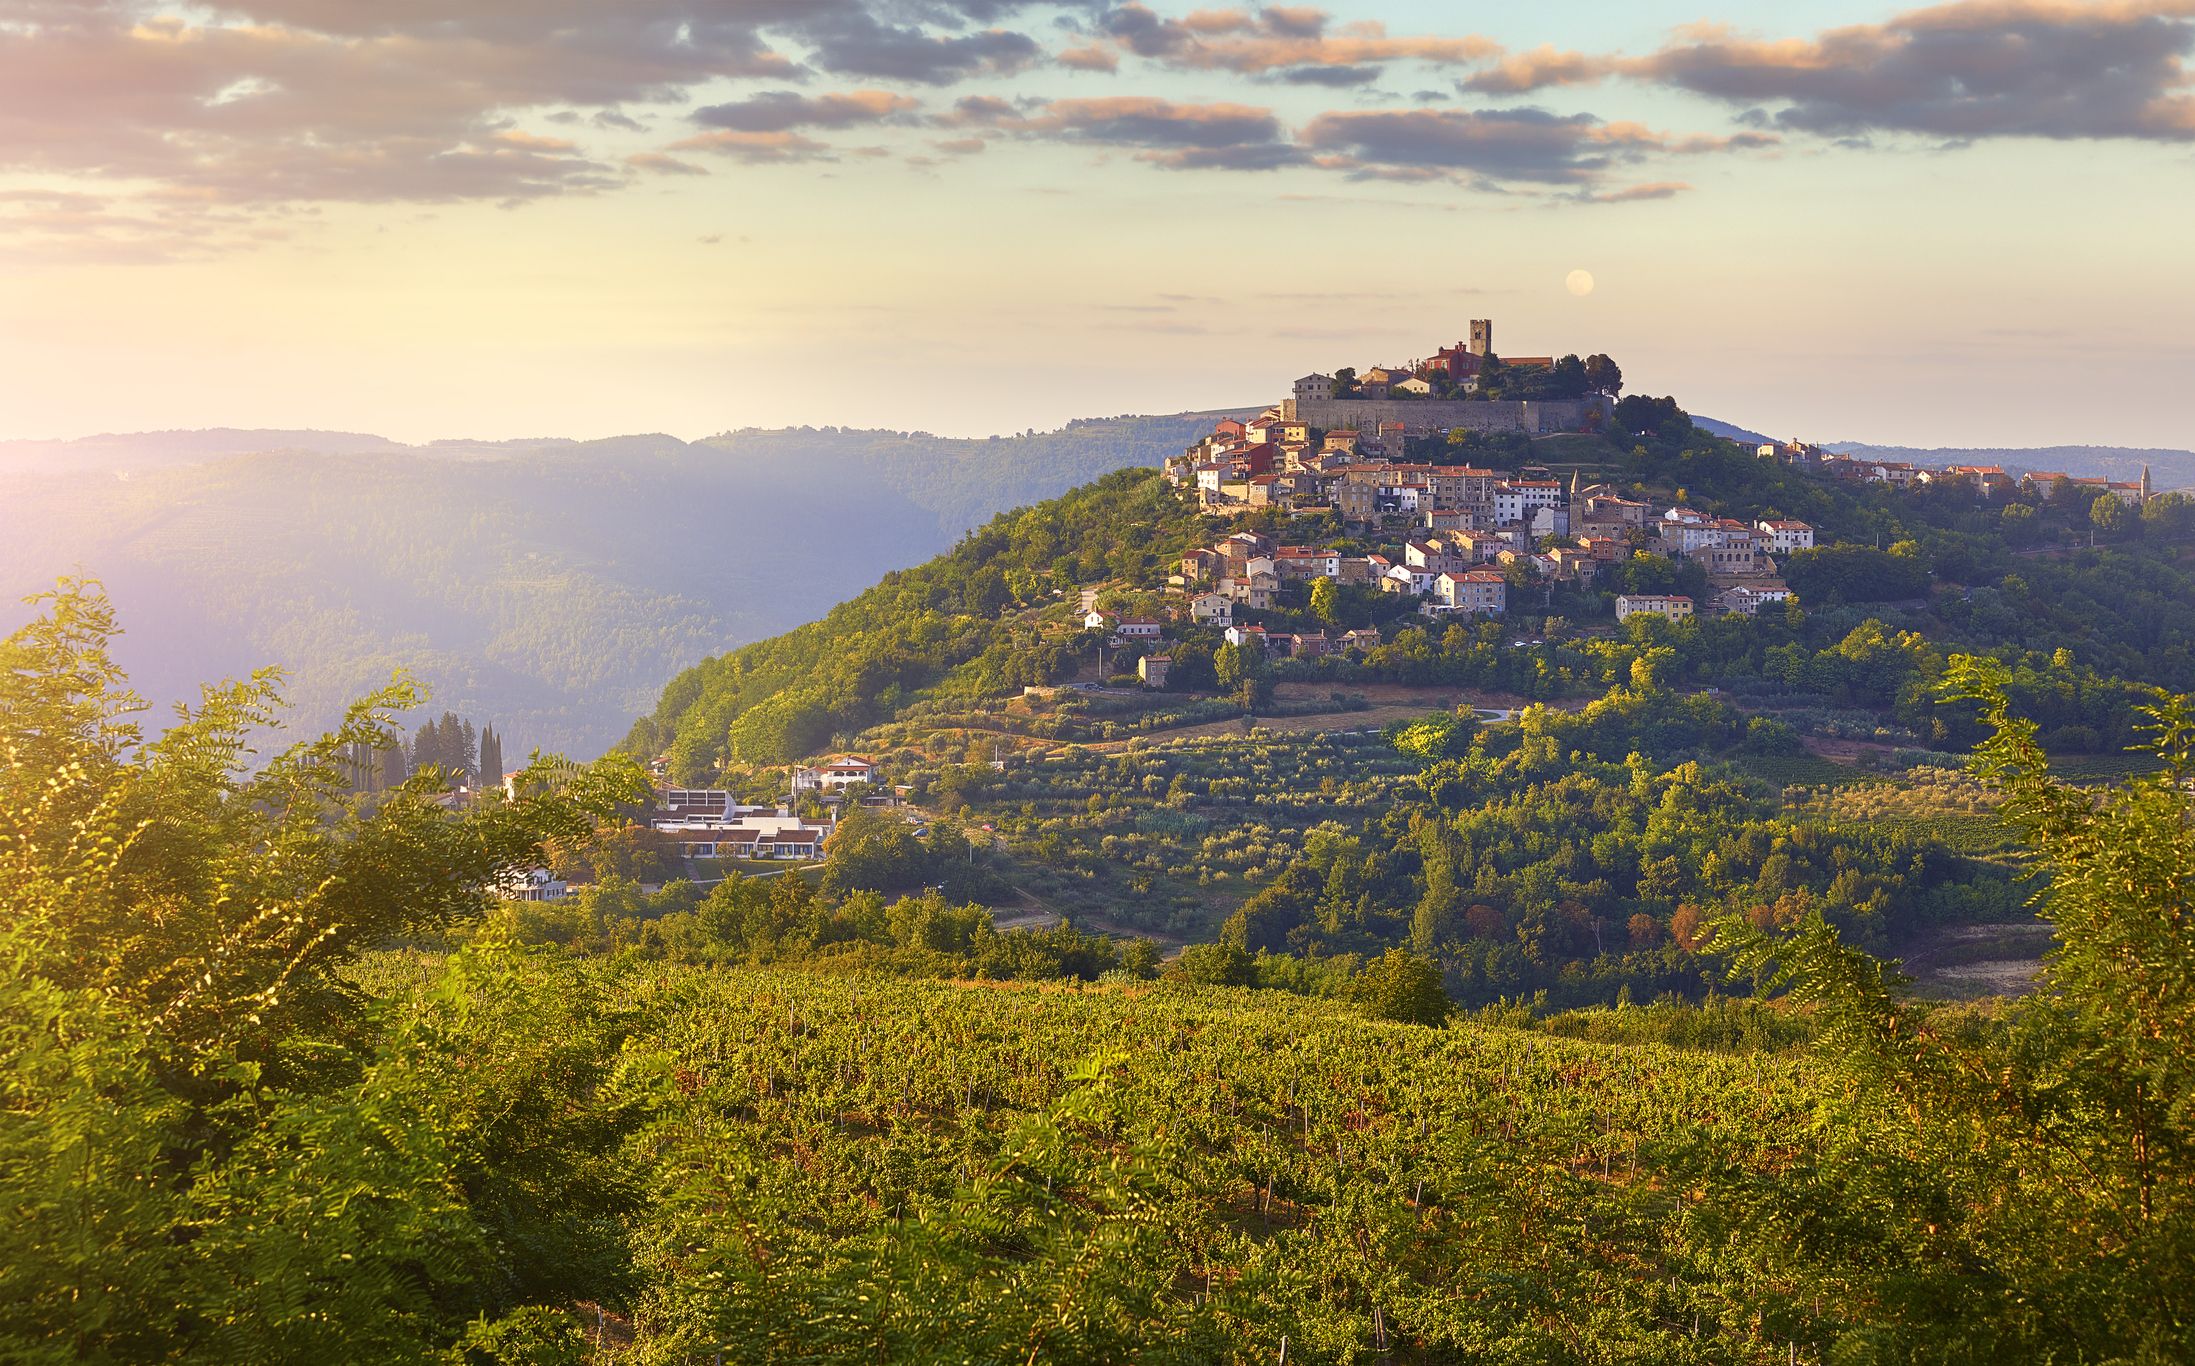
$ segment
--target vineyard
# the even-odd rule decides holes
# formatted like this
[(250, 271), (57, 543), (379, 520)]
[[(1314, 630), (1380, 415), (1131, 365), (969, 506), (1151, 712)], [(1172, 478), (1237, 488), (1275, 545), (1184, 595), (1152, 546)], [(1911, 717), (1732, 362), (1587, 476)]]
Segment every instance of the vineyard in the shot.
[[(1298, 855), (1309, 832), (1325, 823), (1360, 824), (1394, 800), (1394, 782), (1420, 766), (1374, 733), (1334, 732), (1294, 735), (1258, 733), (1239, 739), (1208, 739), (1137, 745), (1110, 756), (1080, 749), (1055, 752), (949, 791), (997, 828), (1017, 884), (1058, 910), (1105, 916), (1127, 928), (1168, 935), (1207, 937), (1232, 906), (1281, 871)], [(917, 774), (918, 792), (926, 796), (939, 788), (930, 774)]]
[[(1732, 1276), (1730, 1229), (1704, 1214), (1705, 1173), (1719, 1189), (1772, 1175), (1809, 1143), (1814, 1084), (1804, 1064), (1782, 1055), (1607, 1046), (1512, 1030), (1369, 1025), (1341, 1007), (1282, 996), (1163, 984), (981, 987), (770, 971), (617, 970), (591, 964), (565, 969), (596, 979), (561, 996), (612, 994), (635, 1024), (626, 1067), (649, 1076), (660, 1109), (634, 1143), (656, 1197), (637, 1239), (647, 1290), (632, 1315), (641, 1360), (818, 1360), (1277, 1360), (1368, 1360), (1780, 1362), (1830, 1328), (1773, 1276)], [(379, 959), (368, 974), (384, 989), (412, 973), (404, 961)]]

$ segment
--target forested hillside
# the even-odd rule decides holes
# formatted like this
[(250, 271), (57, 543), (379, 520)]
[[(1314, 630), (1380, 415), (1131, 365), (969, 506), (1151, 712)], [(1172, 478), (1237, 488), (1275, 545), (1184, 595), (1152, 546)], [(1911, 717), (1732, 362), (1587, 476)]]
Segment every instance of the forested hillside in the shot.
[(1705, 990), (1714, 979), (1699, 927), (1722, 914), (1787, 927), (1818, 913), (1854, 941), (1890, 952), (2022, 918), (2026, 864), (1990, 833), (1994, 798), (1958, 772), (1982, 730), (1973, 711), (1942, 691), (1960, 655), (1996, 661), (2011, 701), (2052, 751), (2098, 775), (2124, 770), (2153, 686), (2195, 689), (2195, 505), (2175, 496), (2139, 508), (1856, 485), (1771, 462), (1677, 422), (1622, 444), (1557, 437), (1511, 458), (1568, 461), (1637, 494), (1739, 519), (1804, 518), (1821, 539), (1783, 567), (1802, 605), (1739, 616), (1612, 621), (1611, 593), (1692, 590), (1697, 567), (1643, 553), (1588, 584), (1515, 585), (1507, 622), (1426, 622), (1406, 598), (1350, 585), (1314, 598), (1298, 584), (1255, 618), (1273, 630), (1362, 628), (1376, 642), (1277, 662), (1187, 620), (1167, 625), (1170, 681), (1155, 691), (1100, 671), (1104, 636), (1083, 629), (1083, 593), (1124, 612), (1163, 613), (1180, 552), (1245, 525), (1299, 544), (1362, 548), (1325, 515), (1207, 520), (1153, 472), (1123, 471), (1060, 499), (996, 518), (941, 559), (897, 575), (803, 629), (717, 657), (679, 677), (627, 741), (636, 758), (666, 753), (673, 777), (770, 793), (776, 766), (834, 747), (870, 753), (920, 810), (988, 831), (966, 870), (910, 848), (900, 873), (848, 884), (889, 890), (948, 880), (957, 896), (1063, 917), (1076, 927), (1222, 947), (1234, 960), (1201, 960), (1211, 979), (1341, 995), (1365, 963), (1398, 946), (1439, 964), (1447, 993), (1470, 1005), (1542, 993), (1558, 1007)]
[[(2130, 732), (2127, 683), (2195, 687), (2195, 580), (2186, 558), (2195, 509), (2184, 496), (2165, 497), (2098, 530), (2085, 503), (1981, 500), (1955, 485), (1903, 490), (1838, 482), (1784, 466), (1686, 424), (1624, 444), (1558, 436), (1507, 459), (1551, 459), (1583, 467), (1648, 499), (1679, 501), (1715, 517), (1804, 519), (1822, 544), (1793, 556), (1785, 570), (1803, 611), (1595, 631), (1614, 593), (1688, 588), (1685, 565), (1642, 556), (1586, 589), (1552, 588), (1526, 625), (1555, 620), (1553, 632), (1494, 631), (1451, 625), (1438, 637), (1397, 617), (1408, 604), (1360, 594), (1327, 619), (1299, 605), (1263, 616), (1275, 627), (1391, 625), (1380, 649), (1285, 667), (1280, 676), (1327, 683), (1446, 683), (1544, 700), (1599, 694), (1652, 651), (1664, 684), (1727, 684), (1891, 711), (1919, 744), (1960, 738), (1917, 688), (1950, 648), (1999, 653), (2030, 670), (2020, 684), (2043, 698), (2060, 747), (2117, 750)], [(1294, 522), (1269, 511), (1232, 522), (1198, 516), (1151, 471), (1128, 471), (1065, 498), (998, 517), (938, 560), (890, 578), (810, 627), (718, 657), (674, 680), (632, 739), (630, 748), (672, 747), (681, 775), (697, 781), (723, 762), (780, 762), (806, 754), (925, 701), (991, 696), (1083, 675), (1094, 662), (1090, 640), (1080, 637), (1080, 588), (1158, 607), (1180, 551), (1241, 526), (1277, 532), (1286, 543), (1361, 548), (1328, 519)], [(1455, 458), (1488, 459), (1485, 450), (1465, 448)]]
[(945, 547), (977, 520), (1127, 465), (1149, 464), (1210, 422), (1204, 416), (1086, 421), (1056, 432), (975, 441), (835, 429), (732, 433), (691, 445), (663, 435), (585, 442), (444, 443), (407, 449), (374, 437), (319, 433), (179, 433), (13, 448), (0, 487), (0, 626), (25, 619), (17, 599), (79, 572), (103, 580), (131, 623), (121, 655), (156, 702), (191, 697), (198, 682), (280, 664), (304, 715), (327, 722), (352, 698), (405, 668), (428, 687), (436, 704), (497, 723), (519, 754), (536, 747), (589, 755), (608, 747), (679, 669), (712, 649), (784, 630)]

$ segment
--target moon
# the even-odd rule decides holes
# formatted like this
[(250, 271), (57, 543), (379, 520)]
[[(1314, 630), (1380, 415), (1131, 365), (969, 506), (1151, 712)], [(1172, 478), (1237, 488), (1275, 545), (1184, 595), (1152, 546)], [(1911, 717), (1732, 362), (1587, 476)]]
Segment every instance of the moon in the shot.
[(1568, 273), (1565, 282), (1568, 291), (1575, 296), (1583, 297), (1592, 293), (1595, 287), (1595, 280), (1591, 273), (1583, 269), (1575, 269)]

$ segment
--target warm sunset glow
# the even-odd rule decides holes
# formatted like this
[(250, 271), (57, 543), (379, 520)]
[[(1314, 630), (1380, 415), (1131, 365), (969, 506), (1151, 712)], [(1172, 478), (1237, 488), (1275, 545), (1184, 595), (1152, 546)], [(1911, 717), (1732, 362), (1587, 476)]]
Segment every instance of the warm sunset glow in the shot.
[[(1094, 414), (1263, 401), (1272, 376), (1402, 351), (1498, 304), (1507, 337), (1529, 352), (1603, 348), (1632, 356), (1636, 383), (1737, 419), (1912, 441), (2184, 441), (2168, 392), (2186, 365), (2195, 264), (2178, 240), (2189, 211), (2186, 57), (2195, 19), (2142, 7), (1808, 4), (1703, 16), (1675, 0), (1501, 12), (1414, 1), (1270, 9), (1039, 1), (783, 5), (654, 0), (571, 11), (543, 0), (411, 12), (258, 0), (202, 10), (131, 1), (55, 7), (14, 0), (0, 24), (0, 437), (217, 424), (367, 427), (407, 438), (835, 422), (982, 434)], [(1590, 336), (1531, 285), (1587, 259), (1625, 289), (1597, 296)], [(2078, 431), (2034, 405), (2071, 388), (2087, 394)], [(1763, 317), (1807, 319), (1763, 338)]]

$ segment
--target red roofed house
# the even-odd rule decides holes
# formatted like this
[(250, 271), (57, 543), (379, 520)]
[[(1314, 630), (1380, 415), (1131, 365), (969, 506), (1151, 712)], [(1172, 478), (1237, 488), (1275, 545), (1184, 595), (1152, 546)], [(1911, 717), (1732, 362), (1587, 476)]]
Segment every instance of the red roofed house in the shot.
[(1804, 521), (1785, 520), (1762, 520), (1757, 524), (1759, 529), (1769, 535), (1771, 549), (1778, 554), (1786, 554), (1799, 550), (1815, 548), (1814, 529)]

